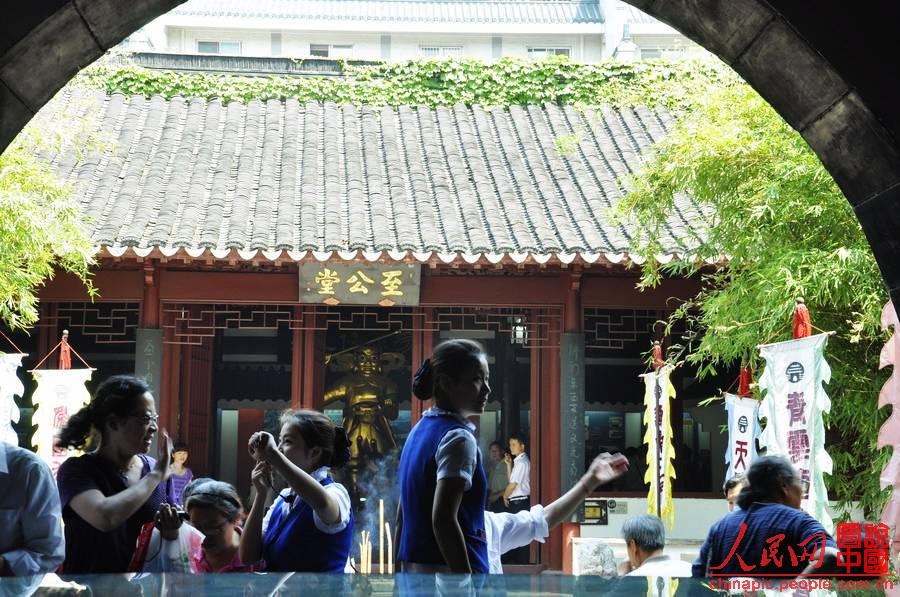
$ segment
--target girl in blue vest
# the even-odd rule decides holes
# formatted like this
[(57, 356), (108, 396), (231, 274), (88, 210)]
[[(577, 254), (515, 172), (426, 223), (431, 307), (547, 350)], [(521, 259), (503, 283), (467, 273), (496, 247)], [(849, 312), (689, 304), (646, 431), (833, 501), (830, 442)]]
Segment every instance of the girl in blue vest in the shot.
[(403, 572), (489, 573), (485, 533), (484, 512), (488, 488), (486, 476), (474, 434), (475, 426), (466, 418), (483, 412), (490, 392), (488, 363), (484, 350), (478, 343), (468, 340), (456, 339), (440, 343), (430, 358), (425, 360), (414, 378), (413, 392), (421, 400), (433, 399), (433, 407), (428, 409), (407, 438), (400, 460), (399, 473), (401, 497), (400, 502), (398, 559)]
[[(322, 413), (307, 410), (285, 411), (281, 418), (280, 440), (277, 446), (272, 435), (263, 431), (254, 433), (249, 440), (249, 451), (257, 461), (252, 473), (252, 480), (256, 493), (240, 544), (240, 558), (245, 563), (265, 559), (267, 571), (344, 572), (348, 561), (354, 525), (349, 494), (344, 486), (333, 481), (329, 475), (329, 468), (343, 466), (350, 457), (349, 442), (343, 430)], [(272, 470), (279, 472), (290, 487), (280, 493), (268, 511), (264, 513), (266, 501), (272, 488)]]

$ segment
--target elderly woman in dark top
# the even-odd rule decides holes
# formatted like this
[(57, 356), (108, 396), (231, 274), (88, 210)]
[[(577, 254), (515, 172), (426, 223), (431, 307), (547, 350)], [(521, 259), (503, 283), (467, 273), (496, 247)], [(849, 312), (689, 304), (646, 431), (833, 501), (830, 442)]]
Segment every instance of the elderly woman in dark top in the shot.
[(65, 527), (66, 555), (63, 570), (68, 574), (111, 573), (126, 572), (142, 525), (151, 520), (167, 499), (164, 482), (170, 473), (171, 444), (164, 432), (155, 459), (147, 455), (158, 428), (154, 400), (146, 383), (138, 378), (123, 375), (109, 378), (98, 387), (90, 403), (73, 415), (59, 433), (56, 447), (63, 449), (71, 447), (86, 450), (85, 454), (67, 459), (59, 469), (57, 477)]
[[(754, 460), (746, 472), (746, 481), (737, 499), (738, 508), (711, 526), (698, 558), (693, 564), (692, 577), (704, 577), (712, 575), (774, 577), (834, 573), (837, 560), (837, 551), (835, 541), (820, 522), (801, 509), (801, 502), (808, 488), (790, 461), (783, 456), (763, 456)], [(778, 546), (778, 557), (771, 557), (773, 544)]]

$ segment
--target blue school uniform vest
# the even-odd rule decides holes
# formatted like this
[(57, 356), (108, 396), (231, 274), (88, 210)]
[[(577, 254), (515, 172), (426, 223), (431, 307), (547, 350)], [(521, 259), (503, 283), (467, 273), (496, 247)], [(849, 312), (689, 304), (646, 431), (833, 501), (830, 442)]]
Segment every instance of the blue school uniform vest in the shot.
[[(446, 433), (455, 429), (463, 429), (471, 433), (465, 425), (452, 415), (424, 416), (412, 430), (405, 443), (399, 466), (402, 514), (403, 518), (398, 557), (400, 561), (439, 565), (446, 564), (435, 539), (432, 522), (432, 509), (436, 487), (437, 464), (435, 456), (439, 443)], [(478, 452), (471, 488), (464, 492), (457, 516), (465, 541), (472, 572), (487, 574), (489, 569), (484, 519), (484, 510), (488, 492), (487, 477), (483, 468), (480, 451)]]
[[(266, 562), (266, 571), (334, 572), (343, 574), (349, 554), (354, 530), (354, 519), (352, 509), (347, 527), (335, 534), (324, 533), (316, 527), (311, 506), (296, 496), (297, 502), (288, 513), (285, 499), (280, 494), (272, 506), (273, 510), (263, 541), (263, 558)], [(335, 483), (331, 478), (327, 477), (320, 483), (325, 486)]]

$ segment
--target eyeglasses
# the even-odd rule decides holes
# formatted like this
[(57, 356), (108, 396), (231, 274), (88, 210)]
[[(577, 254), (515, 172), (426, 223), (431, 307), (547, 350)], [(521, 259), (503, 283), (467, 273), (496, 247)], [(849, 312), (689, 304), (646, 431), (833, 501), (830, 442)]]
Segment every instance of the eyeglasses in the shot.
[(137, 414), (133, 414), (128, 416), (137, 419), (141, 421), (143, 425), (147, 426), (153, 423), (154, 425), (158, 423), (159, 419), (159, 415), (149, 415), (143, 414), (139, 415)]
[(800, 479), (798, 482), (804, 495), (808, 493), (810, 488), (810, 482), (806, 480)]

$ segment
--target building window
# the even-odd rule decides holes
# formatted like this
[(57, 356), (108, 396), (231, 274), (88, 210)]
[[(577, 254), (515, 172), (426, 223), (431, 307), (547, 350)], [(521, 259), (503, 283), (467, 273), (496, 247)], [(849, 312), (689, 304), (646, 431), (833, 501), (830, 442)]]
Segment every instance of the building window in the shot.
[(420, 46), (419, 54), (423, 57), (428, 58), (444, 58), (462, 56), (462, 46), (430, 46)]
[(348, 58), (353, 56), (353, 44), (310, 44), (310, 56), (314, 57), (331, 58)]
[(197, 41), (197, 49), (198, 53), (205, 54), (241, 55), (241, 42), (225, 41)]
[(542, 59), (551, 56), (560, 56), (571, 57), (571, 49), (562, 47), (533, 47), (529, 46), (527, 50), (529, 59)]
[(664, 58), (673, 59), (682, 58), (685, 54), (687, 48), (680, 47), (646, 46), (640, 46), (640, 55), (641, 59), (655, 59)]

